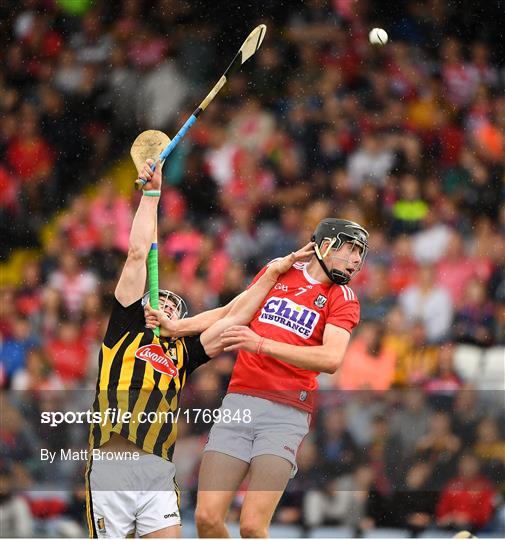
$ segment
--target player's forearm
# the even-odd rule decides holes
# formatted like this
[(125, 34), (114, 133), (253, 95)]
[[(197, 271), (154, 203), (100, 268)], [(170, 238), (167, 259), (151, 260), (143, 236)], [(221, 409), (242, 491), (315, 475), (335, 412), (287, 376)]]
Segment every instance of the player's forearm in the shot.
[(235, 298), (226, 317), (229, 326), (238, 325), (248, 325), (262, 304), (268, 294), (277, 281), (277, 274), (273, 275), (265, 273), (251, 287)]
[(146, 259), (149, 252), (155, 231), (157, 215), (157, 210), (159, 197), (142, 196), (141, 200), (135, 215), (129, 237), (129, 257), (141, 258)]
[(168, 327), (164, 330), (164, 322), (161, 323), (161, 329), (162, 335), (167, 335), (173, 337), (182, 337), (200, 334), (226, 315), (230, 308), (228, 303), (226, 306), (203, 312), (197, 315), (180, 320), (167, 323)]
[(207, 354), (212, 358), (223, 351), (224, 345), (220, 337), (223, 332), (236, 325), (247, 325), (253, 317), (276, 281), (271, 275), (264, 274), (254, 285), (234, 299), (226, 316), (220, 317), (201, 335), (200, 340)]
[(287, 363), (300, 368), (319, 372), (334, 373), (338, 369), (342, 362), (345, 350), (341, 352), (332, 350), (324, 346), (299, 346), (288, 344), (265, 338), (262, 342), (261, 347), (261, 353), (270, 356), (274, 357)]

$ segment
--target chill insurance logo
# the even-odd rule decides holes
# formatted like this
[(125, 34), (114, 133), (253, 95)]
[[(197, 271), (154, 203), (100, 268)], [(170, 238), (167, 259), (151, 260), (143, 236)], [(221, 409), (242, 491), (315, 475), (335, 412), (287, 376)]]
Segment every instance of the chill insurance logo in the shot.
[(263, 307), (259, 319), (262, 322), (274, 325), (294, 333), (307, 340), (312, 335), (313, 331), (316, 326), (319, 319), (319, 313), (304, 306), (285, 298), (271, 297)]

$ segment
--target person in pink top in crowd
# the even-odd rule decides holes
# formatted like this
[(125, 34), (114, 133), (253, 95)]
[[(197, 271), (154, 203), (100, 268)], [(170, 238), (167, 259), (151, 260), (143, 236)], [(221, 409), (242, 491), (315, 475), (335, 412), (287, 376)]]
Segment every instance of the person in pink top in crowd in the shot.
[(388, 390), (394, 378), (396, 355), (393, 350), (389, 349), (384, 345), (383, 336), (384, 329), (381, 323), (374, 321), (363, 323), (358, 336), (350, 345), (343, 363), (340, 369), (335, 376), (339, 388), (346, 390), (359, 390), (370, 389), (378, 391)]
[(60, 258), (58, 268), (49, 275), (48, 283), (50, 288), (54, 289), (60, 293), (65, 307), (70, 314), (76, 314), (81, 310), (86, 294), (93, 292), (97, 289), (98, 283), (95, 274), (87, 270), (83, 270), (79, 258), (72, 252), (64, 252)]
[(89, 207), (89, 218), (91, 223), (99, 230), (108, 225), (113, 224), (115, 228), (115, 246), (125, 252), (128, 250), (128, 244), (129, 232), (132, 219), (132, 213), (131, 206), (128, 201), (127, 197), (118, 194), (111, 181), (106, 178), (98, 183), (99, 187), (98, 196), (94, 198)]
[(446, 289), (454, 302), (462, 301), (467, 285), (472, 278), (478, 276), (482, 279), (486, 278), (486, 269), (482, 268), (482, 264), (470, 257), (465, 250), (462, 238), (459, 232), (452, 230), (450, 234), (448, 244), (444, 255), (439, 261), (436, 266), (436, 280), (438, 284)]

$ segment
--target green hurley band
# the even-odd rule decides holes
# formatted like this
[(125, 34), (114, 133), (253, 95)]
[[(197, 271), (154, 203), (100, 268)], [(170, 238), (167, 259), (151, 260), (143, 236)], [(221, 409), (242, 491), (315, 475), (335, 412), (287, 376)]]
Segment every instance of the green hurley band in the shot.
[[(152, 308), (156, 310), (159, 309), (159, 289), (158, 266), (158, 247), (156, 242), (152, 242), (147, 261), (150, 296), (150, 303)], [(159, 336), (159, 326), (153, 330), (155, 335)]]
[(159, 190), (147, 190), (143, 191), (143, 196), (154, 197), (160, 197), (161, 193), (161, 191)]

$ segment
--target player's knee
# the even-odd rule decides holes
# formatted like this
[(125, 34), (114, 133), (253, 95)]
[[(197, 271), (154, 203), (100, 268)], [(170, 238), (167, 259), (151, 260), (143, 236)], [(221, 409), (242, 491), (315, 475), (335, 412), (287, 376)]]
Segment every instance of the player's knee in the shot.
[(197, 527), (199, 531), (206, 530), (212, 530), (218, 528), (224, 524), (224, 519), (220, 516), (218, 512), (214, 512), (209, 508), (199, 505), (197, 505), (195, 512), (195, 522)]
[(266, 527), (264, 523), (260, 523), (258, 520), (251, 518), (241, 519), (240, 526), (240, 536), (243, 538), (268, 538), (268, 527)]

